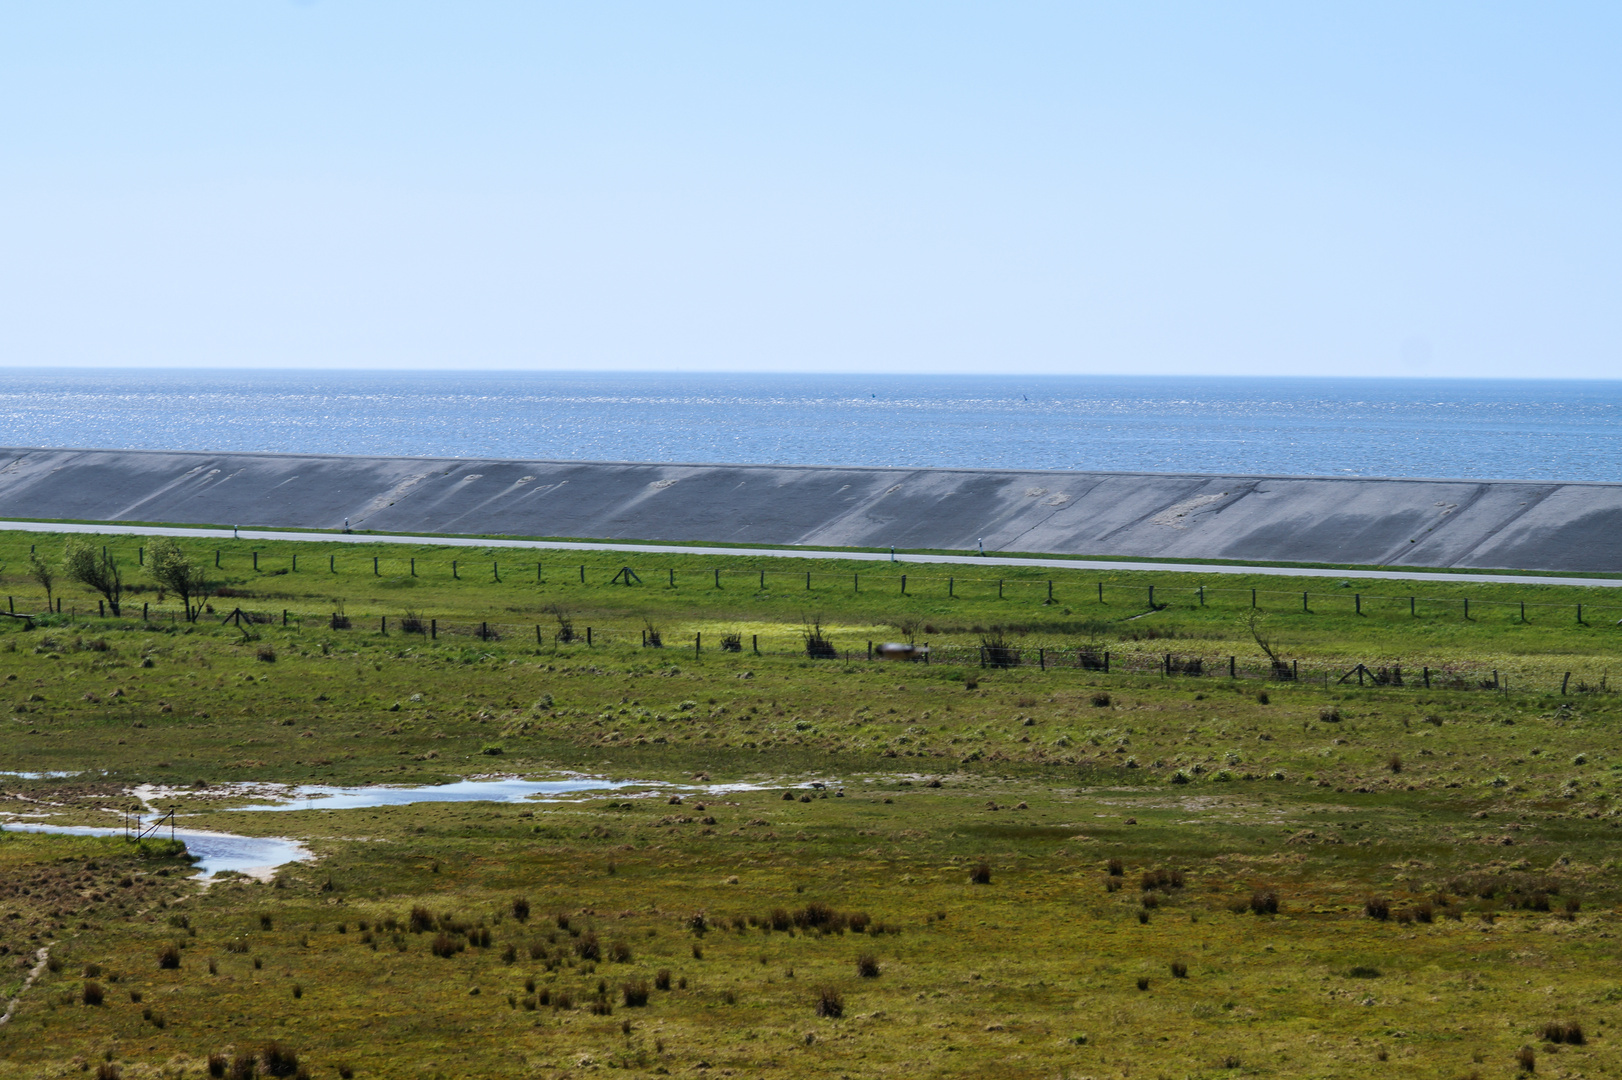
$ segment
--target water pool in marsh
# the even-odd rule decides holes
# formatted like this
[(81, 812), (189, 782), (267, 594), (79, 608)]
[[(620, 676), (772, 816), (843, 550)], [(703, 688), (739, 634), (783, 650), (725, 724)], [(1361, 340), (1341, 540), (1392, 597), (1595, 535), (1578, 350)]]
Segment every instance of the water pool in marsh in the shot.
[(512, 803), (529, 801), (538, 797), (568, 795), (582, 792), (611, 790), (634, 786), (647, 786), (641, 782), (598, 779), (577, 779), (550, 781), (527, 781), (515, 779), (467, 780), (445, 784), (404, 787), (375, 786), (341, 787), (314, 785), (291, 788), (286, 802), (256, 804), (233, 808), (238, 811), (333, 810), (405, 805), (424, 802), (486, 801)]
[[(175, 828), (173, 837), (185, 843), (203, 877), (209, 878), (222, 871), (245, 873), (267, 871), (290, 862), (311, 859), (311, 853), (295, 840), (277, 837), (250, 837), (233, 834)], [(0, 830), (88, 836), (126, 836), (124, 828), (84, 826), (62, 826), (28, 822), (7, 822), (0, 825)], [(167, 835), (166, 829), (156, 835)]]

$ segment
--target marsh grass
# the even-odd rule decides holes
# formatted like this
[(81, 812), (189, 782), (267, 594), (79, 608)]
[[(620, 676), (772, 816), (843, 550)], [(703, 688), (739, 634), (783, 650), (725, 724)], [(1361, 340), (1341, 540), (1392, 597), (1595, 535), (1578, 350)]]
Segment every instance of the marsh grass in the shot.
[[(1315, 615), (1277, 617), (1303, 670), (1343, 654), (1404, 653), (1405, 685), (1363, 688), (1253, 682), (1121, 675), (1130, 635), (1155, 620), (1187, 655), (1231, 652), (1233, 610), (1209, 614), (1175, 602), (1126, 628), (1126, 599), (1067, 615), (1010, 597), (926, 598), (870, 595), (812, 591), (831, 639), (863, 641), (870, 627), (921, 614), (977, 653), (971, 625), (998, 625), (1029, 662), (1005, 668), (812, 662), (777, 591), (579, 586), (572, 554), (566, 570), (523, 585), (422, 580), (412, 598), (441, 621), (439, 639), (260, 625), (246, 645), (202, 625), (171, 633), (112, 624), (0, 634), (13, 752), (6, 769), (88, 769), (95, 778), (3, 784), (74, 823), (101, 820), (130, 784), (203, 785), (185, 807), (211, 828), (258, 829), (213, 782), (413, 783), (488, 772), (483, 746), (502, 745), (501, 770), (540, 776), (555, 768), (677, 784), (773, 783), (773, 789), (704, 792), (705, 811), (656, 808), (646, 793), (515, 807), (492, 803), (284, 813), (273, 828), (310, 841), (318, 861), (286, 867), (274, 888), (228, 876), (198, 891), (180, 866), (67, 837), (0, 841), (0, 939), (8, 966), (52, 935), (70, 973), (92, 958), (123, 976), (110, 1007), (76, 1008), (77, 977), (50, 972), (7, 1025), (0, 1079), (71, 1074), (116, 1044), (126, 1072), (145, 1076), (219, 1046), (236, 1052), (283, 1034), (315, 1076), (348, 1061), (356, 1075), (502, 1075), (626, 1068), (629, 1072), (870, 1075), (1111, 1075), (1130, 1059), (1133, 1075), (1205, 1075), (1235, 1046), (1254, 1070), (1283, 1041), (1290, 1075), (1456, 1075), (1473, 1054), (1507, 1067), (1528, 1008), (1507, 967), (1545, 971), (1554, 1011), (1601, 1002), (1616, 984), (1607, 944), (1619, 895), (1607, 764), (1622, 754), (1617, 697), (1422, 689), (1412, 655), (1444, 653), (1534, 675), (1606, 658), (1612, 639), (1599, 627), (1544, 632), (1419, 616), (1412, 634), (1375, 612), (1364, 629), (1314, 592)], [(1086, 639), (1114, 652), (1112, 672), (1040, 669), (1035, 649), (1074, 658), (1066, 633), (1099, 614)], [(850, 989), (852, 1018), (806, 1045), (808, 985)], [(1621, 1067), (1601, 1029), (1552, 1060), (1594, 1076)], [(216, 978), (154, 967), (153, 956), (174, 938), (221, 960)], [(549, 602), (565, 603), (595, 642), (532, 644)], [(322, 584), (370, 627), (382, 593), (323, 567)], [(679, 636), (703, 629), (702, 655), (636, 648), (643, 617)], [(646, 1008), (663, 1046), (573, 1004)], [(298, 608), (303, 573), (229, 583), (250, 592), (293, 591), (259, 606)], [(760, 635), (765, 657), (710, 651), (709, 644), (737, 626)], [(1199, 973), (1139, 992), (1132, 979), (1173, 956)], [(1219, 915), (1270, 891), (1290, 899), (1266, 920)], [(601, 972), (575, 946), (589, 937), (613, 960), (614, 942), (634, 942), (634, 955)], [(1394, 971), (1386, 984), (1351, 984), (1337, 973), (1362, 957)], [(483, 641), (445, 625), (472, 615), (501, 625), (504, 637)], [(684, 977), (694, 909), (710, 912), (705, 946)], [(856, 951), (885, 953), (884, 978), (851, 974)], [(1492, 903), (1497, 926), (1471, 929), (1448, 922)], [(625, 985), (652, 978), (648, 1006), (623, 1006)], [(1187, 880), (1115, 893), (1163, 867)], [(979, 861), (999, 867), (993, 888), (964, 883)], [(451, 959), (432, 955), (439, 933), (467, 942)], [(847, 797), (817, 797), (810, 779), (839, 780)], [(896, 1038), (949, 1021), (943, 1040)], [(1382, 1067), (1370, 1049), (1406, 1032)], [(1107, 580), (1110, 593), (1146, 577), (1126, 571)], [(245, 1016), (231, 1037), (203, 1025)], [(254, 662), (262, 643), (275, 643), (275, 666)], [(1508, 948), (1536, 956), (1483, 963)], [(445, 1058), (450, 1031), (467, 1060)], [(1388, 896), (1383, 920), (1363, 903)]]

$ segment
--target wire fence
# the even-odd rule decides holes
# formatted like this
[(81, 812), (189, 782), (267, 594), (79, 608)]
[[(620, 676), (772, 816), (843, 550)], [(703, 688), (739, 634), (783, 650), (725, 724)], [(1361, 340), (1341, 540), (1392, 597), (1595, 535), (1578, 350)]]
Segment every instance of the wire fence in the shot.
[[(496, 558), (451, 559), (387, 556), (345, 557), (305, 553), (301, 568), (299, 553), (229, 551), (216, 547), (195, 554), (202, 566), (224, 573), (253, 573), (267, 579), (287, 574), (319, 574), (384, 578), (441, 578), (451, 582), (722, 590), (752, 587), (759, 591), (973, 600), (998, 599), (1070, 606), (1146, 613), (1173, 608), (1208, 608), (1364, 616), (1455, 617), (1469, 622), (1499, 616), (1518, 623), (1541, 621), (1622, 626), (1622, 589), (1605, 589), (1617, 599), (1554, 601), (1531, 595), (1511, 599), (1358, 592), (1349, 580), (1318, 590), (1122, 584), (1101, 579), (1086, 581), (1082, 569), (1053, 577), (1033, 577), (1030, 571), (1006, 577), (916, 570), (920, 564), (892, 563), (883, 570), (853, 570), (847, 573), (716, 564), (705, 568), (638, 568), (622, 563), (503, 562)], [(138, 568), (146, 565), (146, 548), (134, 548)], [(1461, 574), (1459, 586), (1482, 586)], [(230, 596), (229, 587), (219, 587), (214, 595)], [(8, 597), (8, 609), (16, 614), (15, 597)], [(102, 547), (104, 556), (112, 557), (112, 545)]]
[[(1386, 659), (1372, 662), (1281, 659), (1262, 662), (1233, 655), (1152, 651), (1145, 648), (987, 637), (979, 644), (864, 641), (856, 649), (837, 643), (819, 629), (808, 629), (794, 646), (784, 647), (781, 640), (763, 645), (758, 634), (697, 632), (680, 642), (648, 625), (639, 630), (571, 625), (566, 619), (544, 624), (501, 619), (438, 618), (414, 614), (355, 618), (340, 612), (263, 611), (235, 607), (228, 611), (204, 611), (195, 622), (238, 630), (246, 641), (261, 640), (260, 630), (274, 629), (477, 646), (501, 644), (582, 656), (634, 647), (666, 663), (709, 655), (771, 657), (850, 664), (907, 663), (974, 669), (1075, 672), (1097, 677), (1159, 678), (1170, 682), (1239, 681), (1331, 687), (1343, 686), (1570, 694), (1614, 693), (1607, 671), (1566, 671), (1557, 673), (1478, 668), (1455, 664), (1412, 664)], [(189, 624), (179, 609), (157, 611), (144, 603), (138, 612), (130, 604), (116, 617), (104, 611), (94, 616), (74, 611), (31, 617), (43, 627), (67, 625), (83, 628), (171, 629)]]

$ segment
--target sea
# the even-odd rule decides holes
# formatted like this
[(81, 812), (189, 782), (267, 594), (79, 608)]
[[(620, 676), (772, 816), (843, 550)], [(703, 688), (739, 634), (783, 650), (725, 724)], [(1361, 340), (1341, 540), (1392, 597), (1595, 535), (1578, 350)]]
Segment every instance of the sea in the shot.
[(975, 375), (340, 371), (334, 370), (0, 369), (0, 446), (60, 447), (621, 461), (986, 468), (1587, 481), (1622, 481), (1622, 381)]

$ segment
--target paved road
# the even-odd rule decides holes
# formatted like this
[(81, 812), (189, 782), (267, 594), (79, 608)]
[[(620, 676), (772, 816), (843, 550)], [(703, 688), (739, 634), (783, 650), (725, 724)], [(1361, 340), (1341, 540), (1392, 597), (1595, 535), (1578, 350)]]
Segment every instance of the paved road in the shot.
[[(64, 524), (0, 520), (0, 530), (39, 532), (307, 542), (374, 543), (598, 552), (827, 559), (878, 562), (892, 562), (891, 554), (804, 548), (739, 548), (735, 547), (499, 539), (368, 533), (319, 533), (291, 531), (100, 524)], [(1091, 570), (1120, 570), (1370, 580), (1581, 586), (1622, 589), (1622, 579), (1540, 576), (1505, 573), (1452, 573), (1387, 570), (1358, 570), (1080, 559), (1049, 559), (1015, 556), (896, 554), (893, 559), (896, 563), (1026, 567), (1058, 571)]]

